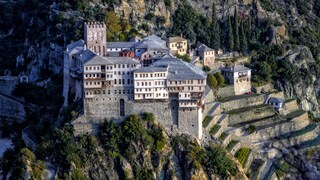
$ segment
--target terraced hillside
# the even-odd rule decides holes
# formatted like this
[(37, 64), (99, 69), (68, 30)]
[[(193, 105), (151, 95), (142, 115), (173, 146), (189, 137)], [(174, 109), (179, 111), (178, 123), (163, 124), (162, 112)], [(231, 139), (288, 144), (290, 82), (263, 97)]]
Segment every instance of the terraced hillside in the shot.
[[(275, 111), (272, 106), (265, 104), (266, 100), (270, 97), (266, 94), (255, 94), (253, 95), (244, 95), (226, 98), (219, 102), (214, 102), (213, 110), (209, 111), (203, 123), (204, 141), (206, 143), (214, 142), (223, 144), (229, 152), (237, 158), (251, 179), (272, 179), (276, 177), (282, 177), (289, 173), (294, 174), (293, 170), (299, 168), (287, 163), (294, 157), (287, 155), (302, 152), (320, 145), (319, 126), (315, 123), (311, 123), (307, 113), (299, 108), (295, 100), (287, 100), (286, 102), (290, 103), (288, 107), (282, 112)], [(281, 158), (286, 155), (287, 159)]]

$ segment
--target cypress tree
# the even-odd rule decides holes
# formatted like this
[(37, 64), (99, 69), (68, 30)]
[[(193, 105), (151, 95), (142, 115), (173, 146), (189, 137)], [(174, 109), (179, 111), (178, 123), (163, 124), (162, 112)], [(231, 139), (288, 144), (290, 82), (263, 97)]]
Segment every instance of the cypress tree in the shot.
[(234, 47), (233, 34), (232, 25), (230, 16), (228, 17), (227, 28), (228, 33), (227, 35), (227, 39), (228, 39), (227, 43), (227, 47), (230, 53), (231, 52), (232, 52)]
[(234, 50), (236, 51), (240, 51), (240, 44), (239, 29), (239, 19), (237, 11), (237, 9), (235, 9), (234, 20), (234, 29), (233, 27), (234, 31)]
[(240, 33), (241, 39), (240, 37), (241, 45), (241, 52), (244, 53), (245, 53), (248, 48), (248, 44), (246, 34), (244, 28), (244, 20), (242, 20), (241, 23)]
[(215, 4), (213, 1), (212, 8), (212, 15), (211, 32), (212, 32), (211, 37), (211, 43), (212, 49), (213, 47), (216, 51), (219, 50), (220, 46), (221, 46), (220, 33), (220, 24), (219, 24), (217, 16), (216, 15)]

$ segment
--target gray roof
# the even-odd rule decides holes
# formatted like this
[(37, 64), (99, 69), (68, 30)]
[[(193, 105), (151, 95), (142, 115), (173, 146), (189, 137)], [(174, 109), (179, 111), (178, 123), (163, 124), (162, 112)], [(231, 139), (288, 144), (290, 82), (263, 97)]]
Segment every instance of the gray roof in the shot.
[(233, 65), (235, 66), (225, 67), (221, 68), (221, 71), (234, 72), (248, 71), (252, 69), (246, 67), (242, 65)]
[(156, 35), (151, 35), (149, 36), (148, 36), (144, 38), (143, 37), (143, 41), (150, 40), (160, 43), (165, 43), (165, 41), (161, 39), (162, 38)]
[(102, 57), (97, 55), (93, 57), (83, 65), (105, 65), (122, 64), (139, 64), (139, 62), (138, 61), (128, 57)]
[(81, 54), (80, 53), (80, 57), (79, 55), (78, 57), (83, 64), (84, 64), (94, 57), (97, 56), (96, 54), (91, 51), (91, 50), (88, 49), (86, 50)]
[(150, 66), (146, 67), (142, 67), (134, 71), (139, 73), (142, 72), (150, 72), (148, 73), (153, 72), (166, 72), (167, 70), (167, 68), (163, 67), (159, 67)]
[(268, 101), (268, 102), (273, 103), (282, 103), (286, 100), (285, 99), (281, 98), (270, 97)]
[(208, 51), (212, 51), (214, 50), (210, 48), (204, 44), (200, 43), (199, 43), (197, 47), (197, 50), (200, 51), (206, 52)]
[(181, 42), (182, 41), (188, 41), (185, 39), (181, 37), (177, 36), (175, 37), (169, 37), (168, 39), (169, 43)]
[(170, 57), (167, 57), (160, 60), (159, 60), (152, 65), (155, 67), (168, 67), (168, 79), (171, 80), (177, 80), (196, 79), (204, 79), (207, 77), (206, 76), (205, 72), (189, 63), (183, 61), (179, 59)]
[(72, 52), (72, 51), (77, 49), (81, 51), (83, 50), (85, 42), (83, 41), (85, 40), (80, 40), (76, 41), (72, 43), (67, 45), (67, 51), (68, 53)]
[(107, 42), (107, 48), (134, 48), (134, 47), (136, 43), (137, 42)]

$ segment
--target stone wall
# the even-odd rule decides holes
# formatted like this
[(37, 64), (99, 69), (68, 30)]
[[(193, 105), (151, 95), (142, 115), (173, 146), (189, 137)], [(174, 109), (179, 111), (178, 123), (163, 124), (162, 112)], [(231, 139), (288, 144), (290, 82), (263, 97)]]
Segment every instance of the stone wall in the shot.
[(280, 135), (283, 134), (299, 130), (305, 127), (309, 124), (309, 118), (306, 112), (303, 114), (294, 118), (290, 121), (286, 123), (280, 124), (275, 126), (260, 130), (259, 131), (248, 136), (249, 137), (246, 137), (252, 141), (260, 142), (260, 141), (269, 139)]
[(270, 97), (279, 98), (285, 99), (285, 96), (283, 92), (281, 91), (277, 92), (270, 93), (268, 96), (268, 100)]
[(0, 116), (8, 117), (11, 118), (19, 120), (24, 120), (26, 114), (25, 112), (24, 105), (17, 101), (16, 101), (13, 99), (0, 93)]
[(234, 125), (237, 124), (242, 123), (256, 119), (260, 119), (265, 117), (269, 117), (270, 116), (275, 115), (275, 111), (274, 111), (272, 106), (266, 106), (264, 107), (254, 108), (254, 109), (241, 112), (229, 114), (229, 123), (230, 125)]
[(221, 106), (223, 110), (223, 111), (227, 112), (233, 110), (247, 107), (259, 105), (264, 103), (265, 98), (264, 95), (255, 95), (246, 97), (240, 99), (232, 100), (225, 102), (222, 103)]
[(217, 97), (222, 98), (228, 97), (230, 96), (234, 96), (235, 94), (234, 86), (232, 85), (224, 87), (218, 89), (216, 93)]
[(280, 111), (281, 114), (286, 115), (290, 113), (298, 110), (299, 108), (296, 100), (292, 100), (290, 101), (286, 101), (284, 106)]
[(267, 83), (267, 84), (255, 87), (255, 86), (252, 87), (252, 91), (255, 93), (261, 93), (262, 91), (267, 92), (271, 92), (273, 89), (273, 85), (271, 83)]
[[(85, 100), (84, 111), (84, 115), (76, 119), (72, 124), (73, 124), (77, 134), (88, 133), (95, 132), (96, 125), (106, 120), (112, 120), (119, 123), (126, 117), (132, 114), (141, 114), (145, 112), (150, 112), (154, 114), (157, 121), (166, 129), (169, 134), (175, 133), (176, 129), (181, 133), (189, 134), (196, 137), (200, 139), (202, 135), (202, 109), (179, 109), (178, 104), (177, 106), (171, 105), (172, 101), (160, 102), (155, 101), (141, 102), (134, 102), (132, 94), (113, 95), (112, 99), (109, 95), (102, 96), (98, 98), (94, 98), (91, 100)], [(123, 99), (124, 101), (125, 116), (120, 116), (120, 99)]]

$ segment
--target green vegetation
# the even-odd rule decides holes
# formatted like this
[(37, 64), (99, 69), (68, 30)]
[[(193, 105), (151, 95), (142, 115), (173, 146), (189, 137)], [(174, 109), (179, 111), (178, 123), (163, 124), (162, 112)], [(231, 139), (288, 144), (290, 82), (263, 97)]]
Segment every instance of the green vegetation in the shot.
[(231, 140), (226, 147), (227, 152), (228, 151), (231, 151), (235, 146), (235, 145), (239, 143), (239, 141), (235, 140)]
[(190, 60), (189, 56), (185, 55), (177, 55), (177, 59), (178, 58), (186, 62), (190, 63), (191, 60)]
[(286, 171), (287, 172), (290, 170), (291, 166), (292, 165), (289, 165), (286, 161), (282, 160), (278, 163), (280, 164), (275, 165), (277, 166), (276, 173), (277, 177), (280, 178), (285, 176), (286, 175)]
[(309, 111), (308, 112), (308, 117), (309, 117), (311, 121), (316, 123), (320, 122), (320, 117), (315, 117), (313, 113)]
[(255, 132), (256, 131), (256, 127), (257, 126), (251, 125), (245, 130), (249, 132), (249, 134), (251, 134)]
[(278, 139), (286, 139), (296, 137), (302, 135), (306, 133), (314, 130), (317, 126), (317, 124), (309, 124), (309, 125), (305, 127), (302, 129), (295, 131), (283, 134), (275, 138)]
[(255, 109), (261, 109), (265, 110), (270, 109), (268, 110), (273, 110), (273, 107), (269, 105), (265, 104), (261, 104), (261, 105), (246, 107), (238, 109), (232, 110), (225, 113), (230, 114), (236, 114), (241, 113), (247, 111), (249, 111)]
[(213, 74), (209, 73), (207, 76), (207, 83), (210, 88), (213, 89), (217, 88), (218, 84), (218, 81), (217, 80)]
[(224, 132), (220, 135), (219, 140), (224, 141), (228, 135), (229, 134)]
[(241, 148), (236, 152), (235, 156), (239, 161), (243, 168), (244, 166), (245, 168), (245, 165), (250, 154), (251, 150), (250, 148), (244, 147), (242, 148)]
[(180, 148), (184, 149), (185, 156), (184, 157), (184, 162), (188, 162), (187, 164), (191, 170), (191, 168), (197, 169), (201, 164), (205, 171), (210, 175), (216, 174), (225, 177), (230, 175), (235, 176), (238, 172), (236, 168), (235, 162), (230, 158), (226, 150), (222, 146), (214, 145), (208, 146), (203, 148), (193, 141), (189, 142), (185, 136), (177, 136), (172, 140), (172, 144), (174, 148)]
[(292, 119), (301, 115), (305, 113), (306, 112), (301, 109), (298, 110), (290, 113), (285, 116), (286, 119)]
[(217, 81), (217, 85), (220, 86), (222, 86), (224, 84), (225, 80), (223, 76), (222, 76), (220, 72), (216, 72), (214, 75)]
[(219, 130), (221, 127), (221, 126), (216, 124), (210, 129), (209, 133), (212, 135), (215, 135)]
[(203, 69), (203, 71), (208, 72), (212, 71), (210, 70), (212, 69), (208, 66), (204, 66)]
[(209, 124), (213, 118), (213, 116), (206, 116), (203, 120), (202, 124), (205, 129)]
[(252, 95), (248, 94), (242, 94), (244, 95), (239, 95), (231, 96), (220, 99), (222, 103), (223, 102), (226, 102), (235, 100), (239, 100), (240, 99), (253, 97), (262, 96), (258, 94), (250, 94)]

